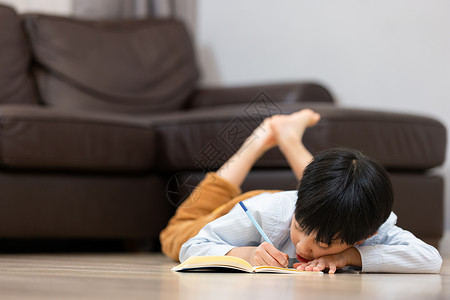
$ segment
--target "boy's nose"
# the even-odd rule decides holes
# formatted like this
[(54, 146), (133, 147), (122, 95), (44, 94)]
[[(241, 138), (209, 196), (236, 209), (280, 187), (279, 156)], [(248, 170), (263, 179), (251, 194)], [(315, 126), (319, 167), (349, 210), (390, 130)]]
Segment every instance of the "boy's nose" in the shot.
[(297, 253), (301, 254), (308, 255), (312, 252), (310, 245), (310, 243), (306, 240), (302, 240), (304, 241), (299, 241), (296, 248), (297, 248)]

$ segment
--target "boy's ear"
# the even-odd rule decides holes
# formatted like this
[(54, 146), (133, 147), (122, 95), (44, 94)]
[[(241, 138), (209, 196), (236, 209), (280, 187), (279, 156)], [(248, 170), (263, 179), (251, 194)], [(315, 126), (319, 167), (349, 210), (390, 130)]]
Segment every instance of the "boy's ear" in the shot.
[(360, 245), (366, 240), (377, 234), (377, 232), (374, 232), (376, 233), (372, 234), (366, 238), (355, 243), (354, 245)]

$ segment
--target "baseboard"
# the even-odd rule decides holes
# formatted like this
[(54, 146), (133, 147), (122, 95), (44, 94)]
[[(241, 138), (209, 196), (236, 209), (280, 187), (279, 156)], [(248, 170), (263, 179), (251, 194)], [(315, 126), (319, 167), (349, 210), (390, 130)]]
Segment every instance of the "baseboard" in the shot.
[(447, 229), (444, 233), (444, 235), (440, 242), (439, 246), (439, 250), (442, 256), (449, 256), (450, 254), (450, 229)]

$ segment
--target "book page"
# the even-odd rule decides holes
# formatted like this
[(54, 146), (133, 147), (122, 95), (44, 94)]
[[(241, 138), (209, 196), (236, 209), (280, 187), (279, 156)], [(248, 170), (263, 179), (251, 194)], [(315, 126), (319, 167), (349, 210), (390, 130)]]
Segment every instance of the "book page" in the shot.
[(280, 273), (299, 274), (323, 274), (323, 272), (315, 271), (302, 271), (292, 268), (286, 268), (270, 266), (257, 266), (259, 267), (254, 267), (254, 271), (257, 273), (261, 273), (265, 272), (270, 273)]
[(213, 268), (217, 267), (228, 268), (239, 270), (247, 272), (253, 272), (253, 267), (246, 261), (240, 258), (231, 256), (195, 256), (188, 258), (185, 262), (171, 269), (175, 271), (193, 269), (208, 268)]

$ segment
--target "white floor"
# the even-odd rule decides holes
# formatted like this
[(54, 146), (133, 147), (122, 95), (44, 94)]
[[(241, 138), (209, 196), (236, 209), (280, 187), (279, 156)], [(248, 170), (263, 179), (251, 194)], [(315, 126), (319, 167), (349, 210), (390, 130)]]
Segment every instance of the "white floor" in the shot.
[(172, 300), (183, 299), (212, 299), (216, 300), (225, 299), (271, 299), (309, 299), (384, 299), (450, 299), (450, 257), (444, 258), (444, 266), (439, 274), (369, 274), (301, 275), (229, 273), (177, 273), (170, 270), (176, 263), (160, 254), (42, 254), (38, 255), (0, 255), (0, 299), (168, 299)]

